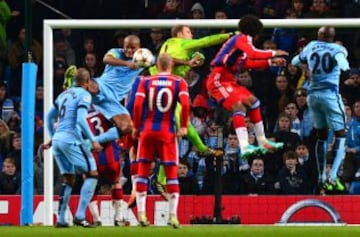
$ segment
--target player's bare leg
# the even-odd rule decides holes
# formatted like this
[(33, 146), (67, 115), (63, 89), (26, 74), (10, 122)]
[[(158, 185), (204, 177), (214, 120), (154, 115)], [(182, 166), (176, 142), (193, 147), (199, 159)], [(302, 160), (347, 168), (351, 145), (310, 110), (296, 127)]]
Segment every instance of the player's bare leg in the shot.
[(112, 117), (112, 120), (117, 128), (120, 130), (119, 133), (120, 134), (121, 132), (121, 135), (127, 134), (132, 132), (133, 124), (132, 120), (129, 114), (120, 114)]
[(132, 208), (132, 207), (136, 206), (136, 179), (138, 171), (138, 164), (136, 160), (135, 147), (136, 146), (132, 146), (129, 151), (130, 165), (130, 171), (131, 177), (132, 189), (128, 202), (128, 208)]
[(281, 149), (284, 145), (284, 143), (280, 142), (274, 142), (266, 138), (264, 128), (264, 126), (261, 114), (260, 107), (260, 102), (255, 96), (251, 95), (246, 102), (247, 107), (248, 105), (248, 110), (247, 110), (250, 121), (254, 124), (255, 135), (258, 143), (261, 148), (264, 148), (262, 153), (266, 153), (267, 151), (272, 152)]
[(139, 225), (145, 227), (150, 225), (150, 223), (147, 218), (146, 213), (146, 203), (148, 184), (148, 179), (150, 170), (151, 162), (141, 162), (141, 160), (138, 164), (138, 175), (136, 179), (136, 202), (138, 214), (138, 219)]
[(177, 175), (177, 165), (172, 165), (168, 166), (164, 166), (166, 175), (167, 179), (167, 188), (169, 195), (169, 216), (168, 225), (172, 226), (174, 228), (178, 228), (180, 227), (179, 222), (177, 216), (177, 212), (179, 200), (179, 197), (180, 193), (178, 180)]
[(120, 181), (112, 185), (112, 194), (114, 213), (115, 211), (114, 218), (114, 225), (117, 226), (128, 226), (129, 224), (127, 220), (125, 220), (123, 211), (125, 210), (124, 205), (126, 205), (126, 204), (123, 200), (123, 192), (121, 182), (120, 184)]
[[(96, 226), (102, 226), (102, 223), (99, 211), (98, 201), (97, 196), (98, 195), (94, 194), (88, 206), (90, 212), (93, 218), (93, 224)], [(96, 189), (95, 194), (97, 191)], [(98, 190), (98, 187), (97, 188)]]

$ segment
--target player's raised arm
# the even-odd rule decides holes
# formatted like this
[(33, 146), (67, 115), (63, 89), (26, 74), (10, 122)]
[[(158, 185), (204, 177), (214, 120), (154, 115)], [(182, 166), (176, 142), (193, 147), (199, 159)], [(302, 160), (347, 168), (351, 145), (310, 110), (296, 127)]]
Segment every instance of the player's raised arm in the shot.
[[(119, 52), (115, 49), (111, 49), (104, 55), (103, 59), (103, 63), (106, 65), (119, 66), (125, 66), (134, 69), (138, 67), (131, 61), (124, 60), (119, 58)], [(135, 35), (129, 35), (123, 40), (128, 42), (129, 43), (124, 45), (129, 45), (127, 49), (128, 50), (124, 50), (125, 56), (128, 57), (132, 57), (132, 55), (125, 55), (131, 52), (133, 53), (140, 45), (140, 39)]]

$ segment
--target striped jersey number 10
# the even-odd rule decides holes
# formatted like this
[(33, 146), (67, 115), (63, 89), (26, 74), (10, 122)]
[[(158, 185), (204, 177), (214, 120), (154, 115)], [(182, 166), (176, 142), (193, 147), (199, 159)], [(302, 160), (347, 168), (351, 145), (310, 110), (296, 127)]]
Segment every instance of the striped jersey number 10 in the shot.
[[(151, 87), (149, 91), (149, 110), (152, 111), (154, 110), (154, 105), (155, 105), (157, 110), (163, 113), (167, 112), (170, 109), (173, 102), (173, 94), (171, 90), (169, 88), (165, 87), (161, 88), (155, 95), (155, 89), (157, 88)], [(167, 96), (167, 99), (164, 99), (164, 97), (166, 98)], [(155, 99), (155, 104), (154, 102)], [(165, 103), (167, 104), (162, 104)]]

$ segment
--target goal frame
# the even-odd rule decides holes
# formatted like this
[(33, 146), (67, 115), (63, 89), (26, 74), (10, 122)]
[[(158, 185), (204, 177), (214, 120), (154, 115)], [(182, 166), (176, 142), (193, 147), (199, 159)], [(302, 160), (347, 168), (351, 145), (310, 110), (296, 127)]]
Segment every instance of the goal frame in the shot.
[[(53, 52), (54, 48), (53, 41), (53, 31), (57, 29), (97, 29), (101, 30), (112, 29), (136, 29), (163, 28), (170, 28), (175, 25), (187, 25), (193, 28), (227, 28), (236, 29), (239, 20), (235, 19), (209, 19), (193, 20), (183, 19), (165, 20), (153, 19), (131, 20), (116, 20), (94, 19), (90, 20), (80, 19), (63, 20), (45, 19), (43, 23), (44, 61), (43, 69), (44, 81), (44, 114), (49, 110), (53, 102), (53, 74), (54, 70), (53, 65), (54, 56)], [(330, 25), (339, 28), (355, 28), (360, 26), (360, 18), (350, 18), (344, 19), (328, 18), (326, 19), (261, 19), (265, 28), (281, 27), (286, 28), (294, 27), (299, 28), (309, 28), (320, 27), (324, 25)], [(53, 225), (53, 212), (54, 208), (53, 201), (53, 166), (52, 149), (44, 150), (44, 210), (43, 221), (44, 225), (49, 226)], [(46, 128), (47, 126), (45, 119), (44, 124), (44, 142), (51, 140), (49, 134)]]

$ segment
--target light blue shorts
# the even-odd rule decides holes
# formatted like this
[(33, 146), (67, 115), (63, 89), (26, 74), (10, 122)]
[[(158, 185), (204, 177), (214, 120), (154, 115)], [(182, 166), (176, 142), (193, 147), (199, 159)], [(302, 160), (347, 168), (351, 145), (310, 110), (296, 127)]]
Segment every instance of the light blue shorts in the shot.
[(344, 106), (341, 95), (337, 92), (328, 88), (327, 90), (323, 90), (313, 91), (310, 92), (307, 97), (307, 101), (309, 108), (313, 114), (314, 122), (314, 128), (319, 129), (328, 128), (334, 131), (339, 131), (345, 129), (346, 124), (345, 123), (345, 113)]
[(96, 171), (96, 166), (95, 159), (91, 153), (84, 145), (80, 144), (73, 144), (65, 142), (58, 140), (53, 140), (52, 144), (54, 156), (61, 174), (66, 174), (85, 173), (91, 171)]
[(125, 106), (120, 103), (121, 97), (119, 100), (118, 98), (115, 94), (113, 90), (106, 85), (102, 83), (101, 82), (100, 80), (96, 80), (96, 81), (99, 86), (99, 94), (93, 97), (93, 103), (96, 110), (103, 114), (105, 118), (109, 120), (116, 115), (121, 115), (126, 114), (130, 116), (129, 112), (128, 111)]

